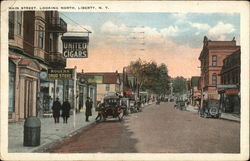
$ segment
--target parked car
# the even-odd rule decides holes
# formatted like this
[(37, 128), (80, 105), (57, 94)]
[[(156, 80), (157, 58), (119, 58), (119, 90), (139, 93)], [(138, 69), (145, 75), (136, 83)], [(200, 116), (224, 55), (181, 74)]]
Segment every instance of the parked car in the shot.
[(200, 111), (200, 116), (206, 118), (211, 117), (216, 118), (220, 118), (222, 111), (220, 108), (220, 101), (215, 99), (210, 99), (208, 100), (204, 100), (203, 102), (203, 106)]
[(122, 121), (124, 114), (124, 108), (127, 108), (123, 106), (121, 106), (121, 104), (120, 97), (116, 96), (106, 96), (104, 99), (104, 107), (102, 111), (102, 113), (104, 120), (105, 120), (110, 117), (114, 118), (118, 118), (118, 120)]

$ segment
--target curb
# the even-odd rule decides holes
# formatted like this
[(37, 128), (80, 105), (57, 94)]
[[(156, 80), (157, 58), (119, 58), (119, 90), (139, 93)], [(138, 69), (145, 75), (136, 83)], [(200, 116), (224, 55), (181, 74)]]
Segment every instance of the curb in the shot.
[(92, 122), (85, 126), (83, 126), (71, 131), (67, 134), (62, 137), (60, 137), (60, 138), (47, 143), (45, 143), (41, 145), (38, 147), (34, 148), (27, 152), (30, 153), (28, 152), (44, 153), (45, 151), (48, 147), (53, 145), (57, 143), (70, 136), (70, 137), (75, 135), (80, 132), (80, 131), (93, 125), (94, 123), (95, 125), (95, 121)]
[(220, 117), (219, 119), (228, 121), (240, 123), (242, 121), (238, 120), (234, 120), (226, 118)]
[[(220, 117), (219, 119), (229, 121), (240, 123), (242, 121), (238, 120), (235, 120), (224, 117)], [(188, 112), (196, 113), (196, 111), (185, 110)]]

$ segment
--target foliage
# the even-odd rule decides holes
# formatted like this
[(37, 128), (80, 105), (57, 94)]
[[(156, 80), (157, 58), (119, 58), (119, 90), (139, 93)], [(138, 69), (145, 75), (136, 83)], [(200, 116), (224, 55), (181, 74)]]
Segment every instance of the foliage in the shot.
[(159, 67), (156, 62), (149, 62), (143, 61), (140, 59), (137, 60), (132, 62), (131, 62), (129, 66), (127, 68), (129, 73), (130, 73), (137, 77), (137, 84), (139, 89), (145, 91), (150, 91), (159, 95), (163, 95), (166, 94), (169, 88), (169, 81), (170, 77), (168, 75), (168, 70), (166, 65), (165, 64), (161, 64)]
[(177, 77), (172, 80), (173, 86), (173, 92), (175, 93), (182, 94), (186, 92), (187, 90), (187, 84), (188, 84), (187, 80), (183, 77)]

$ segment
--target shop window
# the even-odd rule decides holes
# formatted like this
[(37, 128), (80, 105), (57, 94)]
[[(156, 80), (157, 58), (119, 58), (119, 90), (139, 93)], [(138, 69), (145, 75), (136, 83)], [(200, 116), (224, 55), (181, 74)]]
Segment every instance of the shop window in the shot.
[(212, 66), (217, 66), (217, 56), (212, 56)]
[(108, 84), (106, 84), (106, 91), (109, 91), (110, 89), (110, 85)]
[(14, 112), (15, 98), (15, 73), (16, 75), (15, 70), (15, 64), (13, 62), (9, 61), (9, 106), (8, 104), (9, 113), (10, 113)]
[(9, 14), (9, 34), (8, 32), (9, 39), (14, 39), (14, 11), (10, 11)]
[(17, 34), (21, 36), (22, 32), (22, 12), (18, 11), (20, 12), (16, 12), (17, 14)]
[(214, 73), (213, 72), (212, 79), (212, 84), (215, 85), (217, 84), (217, 75)]

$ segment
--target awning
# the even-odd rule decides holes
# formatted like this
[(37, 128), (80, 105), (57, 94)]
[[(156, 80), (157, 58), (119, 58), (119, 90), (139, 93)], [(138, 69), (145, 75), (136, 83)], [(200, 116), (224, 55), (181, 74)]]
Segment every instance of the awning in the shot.
[(132, 95), (132, 91), (130, 90), (125, 90), (124, 93), (126, 95)]
[(225, 89), (225, 94), (230, 95), (238, 95), (239, 92), (238, 89), (227, 89), (226, 91)]

